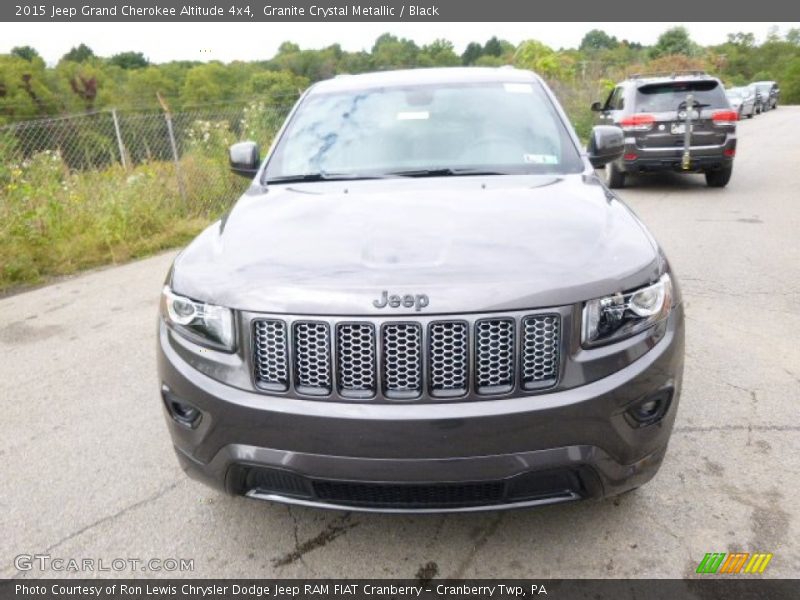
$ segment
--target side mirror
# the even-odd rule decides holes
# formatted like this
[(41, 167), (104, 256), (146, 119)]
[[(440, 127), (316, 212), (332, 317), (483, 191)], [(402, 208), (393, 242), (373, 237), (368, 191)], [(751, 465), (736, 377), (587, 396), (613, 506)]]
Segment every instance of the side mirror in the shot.
[(257, 174), (260, 164), (260, 149), (257, 143), (250, 141), (245, 141), (231, 145), (229, 152), (230, 168), (232, 172), (248, 178), (252, 178)]
[(624, 134), (621, 128), (615, 126), (605, 125), (600, 125), (593, 128), (587, 148), (588, 157), (590, 162), (594, 168), (599, 168), (622, 157), (624, 152)]
[(601, 102), (597, 101), (598, 102), (593, 102), (591, 105), (591, 111), (596, 112), (602, 112), (604, 109), (603, 105)]

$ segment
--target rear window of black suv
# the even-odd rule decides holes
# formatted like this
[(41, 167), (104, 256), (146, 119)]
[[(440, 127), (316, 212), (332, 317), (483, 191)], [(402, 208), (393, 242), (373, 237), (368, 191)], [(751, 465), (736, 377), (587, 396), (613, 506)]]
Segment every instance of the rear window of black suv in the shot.
[(653, 83), (643, 85), (638, 88), (636, 99), (637, 111), (644, 112), (667, 112), (677, 110), (684, 107), (688, 95), (691, 94), (694, 102), (712, 108), (728, 108), (728, 103), (722, 86), (716, 80), (701, 80), (699, 81), (676, 81)]

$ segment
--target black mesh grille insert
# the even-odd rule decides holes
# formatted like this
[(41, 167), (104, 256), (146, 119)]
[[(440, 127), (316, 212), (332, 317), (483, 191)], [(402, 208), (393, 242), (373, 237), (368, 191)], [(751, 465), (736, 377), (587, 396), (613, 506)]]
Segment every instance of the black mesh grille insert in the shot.
[(279, 320), (256, 320), (253, 325), (254, 331), (253, 345), (255, 377), (258, 386), (273, 391), (284, 391), (288, 389), (289, 373), (287, 330), (286, 324)]
[(363, 323), (344, 323), (337, 326), (337, 374), (340, 393), (345, 396), (357, 398), (373, 396), (376, 390), (376, 366), (375, 329), (371, 324)]
[(390, 484), (343, 482), (315, 481), (313, 486), (316, 497), (321, 500), (346, 505), (392, 508), (438, 508), (497, 504), (502, 503), (505, 495), (505, 483), (500, 481), (464, 483), (420, 484)]
[(383, 379), (384, 393), (389, 397), (400, 398), (415, 397), (420, 394), (422, 387), (422, 351), (421, 344), (422, 340), (421, 325), (414, 323), (390, 323), (383, 326)]
[(475, 364), (477, 393), (482, 394), (503, 393), (513, 388), (514, 380), (514, 372), (515, 338), (514, 333), (515, 325), (513, 319), (486, 319), (477, 322), (475, 328)]
[(304, 322), (297, 322), (293, 325), (294, 341), (295, 378), (298, 391), (309, 394), (322, 395), (330, 393), (331, 389), (331, 363), (329, 327), (327, 323), (321, 322)]
[(468, 328), (466, 322), (437, 322), (430, 325), (429, 333), (429, 353), (430, 388), (432, 395), (437, 396), (459, 395), (466, 392), (468, 383)]
[(521, 371), (522, 383), (525, 388), (545, 387), (554, 384), (558, 376), (559, 360), (560, 321), (559, 315), (537, 315), (524, 318), (522, 324), (522, 350)]

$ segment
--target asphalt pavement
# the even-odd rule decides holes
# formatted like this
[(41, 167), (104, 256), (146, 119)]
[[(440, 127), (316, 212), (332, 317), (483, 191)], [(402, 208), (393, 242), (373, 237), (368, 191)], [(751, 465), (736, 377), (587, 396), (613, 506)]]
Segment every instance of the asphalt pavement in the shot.
[[(739, 124), (739, 147), (732, 181), (726, 189), (708, 189), (702, 176), (663, 175), (638, 178), (619, 194), (645, 221), (666, 250), (681, 283), (686, 304), (687, 348), (685, 383), (675, 430), (663, 468), (653, 481), (633, 493), (614, 499), (507, 512), (430, 516), (369, 515), (294, 508), (227, 496), (186, 478), (175, 460), (161, 411), (155, 366), (156, 313), (159, 291), (174, 252), (117, 267), (99, 270), (0, 300), (0, 462), (3, 474), (0, 500), (0, 577), (68, 576), (319, 577), (691, 577), (706, 552), (759, 551), (775, 554), (764, 576), (800, 577), (800, 152), (800, 107), (783, 107)], [(194, 571), (129, 570), (87, 573), (16, 569), (15, 556), (36, 554), (65, 559), (92, 559), (109, 567), (113, 559), (192, 559)]]

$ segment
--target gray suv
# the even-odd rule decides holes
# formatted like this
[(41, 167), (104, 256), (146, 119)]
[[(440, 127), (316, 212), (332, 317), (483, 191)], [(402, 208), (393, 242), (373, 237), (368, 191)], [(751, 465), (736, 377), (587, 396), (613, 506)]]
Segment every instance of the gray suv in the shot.
[(591, 108), (599, 113), (602, 122), (619, 126), (625, 131), (625, 149), (622, 157), (605, 165), (605, 177), (607, 185), (612, 188), (624, 188), (627, 174), (666, 171), (704, 173), (708, 187), (725, 187), (731, 178), (736, 150), (736, 124), (738, 120), (738, 111), (731, 108), (721, 81), (696, 70), (666, 74), (636, 75), (616, 85), (604, 102), (595, 102)]
[(433, 512), (524, 507), (615, 495), (640, 486), (654, 476), (664, 457), (678, 406), (683, 369), (684, 319), (678, 284), (663, 253), (643, 224), (596, 176), (594, 169), (621, 155), (624, 135), (617, 127), (597, 126), (585, 152), (555, 97), (538, 75), (521, 70), (456, 68), (389, 72), (340, 77), (313, 85), (298, 102), (262, 162), (256, 143), (244, 142), (231, 147), (231, 167), (253, 182), (229, 213), (202, 233), (176, 258), (163, 287), (158, 333), (158, 370), (166, 418), (178, 458), (188, 474), (234, 494), (294, 504), (351, 510)]

